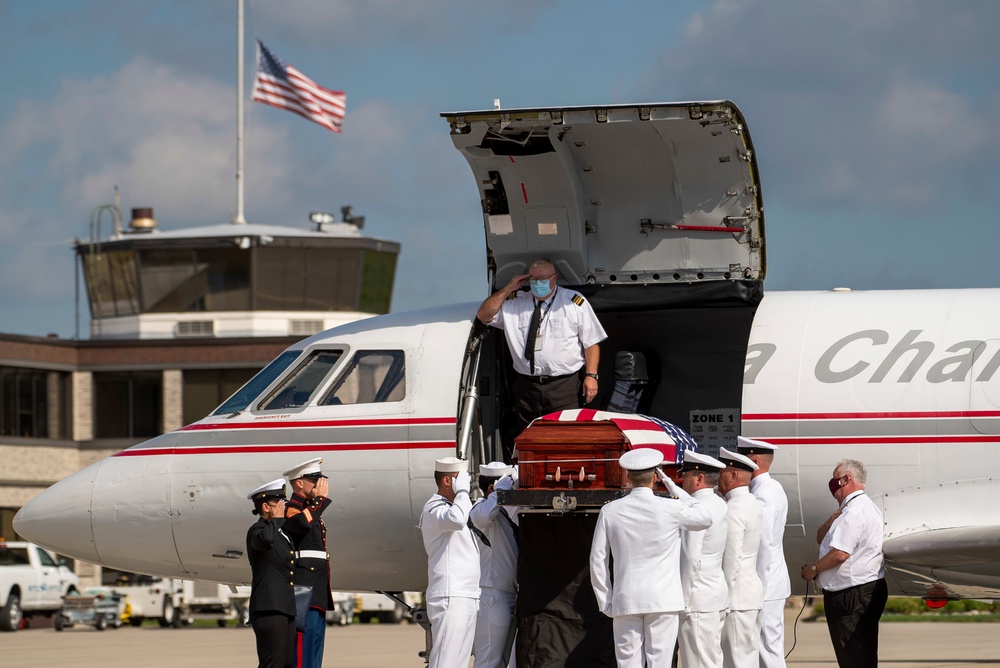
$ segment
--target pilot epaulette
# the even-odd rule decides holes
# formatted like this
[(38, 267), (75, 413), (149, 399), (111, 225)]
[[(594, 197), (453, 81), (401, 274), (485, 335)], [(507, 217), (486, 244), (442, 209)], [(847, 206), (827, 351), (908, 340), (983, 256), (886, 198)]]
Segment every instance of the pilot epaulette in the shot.
[(520, 291), (516, 290), (508, 294), (505, 300), (512, 300), (517, 298)]
[(585, 300), (584, 299), (582, 295), (577, 294), (572, 297), (572, 301), (578, 306), (582, 306)]

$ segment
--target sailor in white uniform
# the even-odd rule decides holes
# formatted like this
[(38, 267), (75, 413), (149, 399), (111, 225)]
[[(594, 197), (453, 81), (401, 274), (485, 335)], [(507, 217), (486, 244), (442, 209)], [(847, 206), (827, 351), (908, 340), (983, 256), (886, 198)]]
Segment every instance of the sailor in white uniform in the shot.
[(707, 455), (687, 450), (680, 470), (683, 475), (683, 489), (700, 502), (711, 513), (712, 525), (704, 531), (682, 531), (681, 580), (686, 608), (685, 614), (681, 616), (678, 642), (680, 659), (683, 666), (701, 668), (723, 668), (721, 644), (722, 630), (729, 597), (722, 566), (727, 537), (727, 503), (714, 491), (720, 475), (727, 465)]
[[(651, 448), (641, 448), (624, 453), (619, 460), (633, 488), (627, 496), (609, 503), (600, 510), (593, 540), (590, 561), (591, 580), (599, 610), (612, 618), (617, 663), (619, 667), (668, 666), (672, 657), (684, 604), (680, 578), (680, 529), (695, 531), (707, 529), (712, 523), (711, 515), (701, 504), (656, 468), (663, 462), (662, 452)], [(653, 492), (654, 477), (659, 477), (676, 499), (656, 496)]]
[(737, 451), (746, 456), (759, 467), (753, 472), (750, 487), (751, 494), (758, 500), (762, 509), (762, 534), (758, 555), (757, 570), (764, 588), (764, 604), (761, 617), (761, 636), (759, 660), (760, 668), (785, 668), (784, 627), (784, 609), (787, 598), (791, 595), (790, 581), (783, 550), (783, 537), (788, 511), (787, 497), (781, 484), (771, 477), (769, 472), (777, 447), (769, 443), (739, 436)]
[(471, 655), (480, 595), (480, 571), (479, 546), (468, 525), (471, 506), (470, 491), (471, 478), (467, 469), (467, 462), (454, 457), (446, 457), (435, 462), (435, 480), (439, 491), (429, 499), (422, 511), (419, 525), (428, 559), (427, 613), (431, 624), (432, 645), (428, 665), (432, 668), (453, 668), (467, 666)]
[(473, 648), (475, 668), (505, 668), (509, 662), (516, 628), (515, 609), (517, 586), (516, 571), (518, 554), (516, 509), (498, 505), (495, 490), (513, 490), (512, 467), (502, 462), (480, 465), (479, 486), (486, 496), (473, 506), (470, 514), (472, 523), (480, 543), (481, 589), (480, 605)]
[(750, 475), (758, 467), (745, 456), (720, 448), (719, 460), (726, 464), (726, 469), (720, 474), (719, 489), (725, 496), (727, 503), (727, 541), (723, 559), (723, 570), (729, 590), (729, 609), (723, 628), (722, 645), (725, 668), (748, 668), (758, 665), (758, 647), (760, 635), (760, 613), (763, 606), (763, 588), (756, 569), (757, 558), (762, 530), (762, 511), (758, 502), (749, 492)]

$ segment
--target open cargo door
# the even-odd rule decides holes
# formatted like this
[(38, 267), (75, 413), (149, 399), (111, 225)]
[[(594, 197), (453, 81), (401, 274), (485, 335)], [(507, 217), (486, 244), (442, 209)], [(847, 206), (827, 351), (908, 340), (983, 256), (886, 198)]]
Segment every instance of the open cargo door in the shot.
[(763, 209), (754, 152), (741, 112), (732, 102), (714, 102), (495, 110), (442, 113), (450, 124), (452, 141), (472, 167), (481, 196), (492, 280), (500, 286), (540, 256), (553, 260), (563, 285), (662, 284), (736, 280), (763, 281), (765, 270)]

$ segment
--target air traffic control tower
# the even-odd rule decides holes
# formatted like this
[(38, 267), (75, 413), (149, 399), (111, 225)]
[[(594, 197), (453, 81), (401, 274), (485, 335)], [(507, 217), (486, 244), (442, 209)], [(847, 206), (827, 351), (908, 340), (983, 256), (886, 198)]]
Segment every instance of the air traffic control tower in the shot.
[(339, 221), (329, 214), (312, 214), (313, 230), (250, 223), (213, 225), (166, 232), (159, 231), (151, 208), (132, 209), (132, 219), (125, 229), (116, 216), (110, 238), (103, 240), (92, 222), (90, 241), (75, 241), (74, 248), (80, 262), (91, 313), (90, 335), (92, 339), (163, 339), (197, 337), (304, 337), (344, 323), (389, 311), (399, 244), (362, 235), (363, 217), (351, 216), (350, 207), (344, 207)]

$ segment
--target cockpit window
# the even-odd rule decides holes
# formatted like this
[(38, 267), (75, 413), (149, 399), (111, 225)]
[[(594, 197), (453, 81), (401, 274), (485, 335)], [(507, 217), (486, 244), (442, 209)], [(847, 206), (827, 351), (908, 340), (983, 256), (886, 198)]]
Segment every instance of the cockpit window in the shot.
[(287, 380), (262, 402), (261, 409), (267, 411), (301, 407), (308, 403), (312, 395), (336, 364), (343, 351), (334, 351), (317, 351), (312, 353)]
[(286, 351), (281, 354), (245, 384), (212, 414), (219, 415), (229, 414), (246, 409), (253, 400), (298, 358), (301, 353), (297, 351)]
[(403, 351), (359, 351), (351, 360), (340, 379), (326, 396), (321, 400), (320, 405), (338, 405), (391, 402), (401, 401), (405, 396), (405, 359)]

